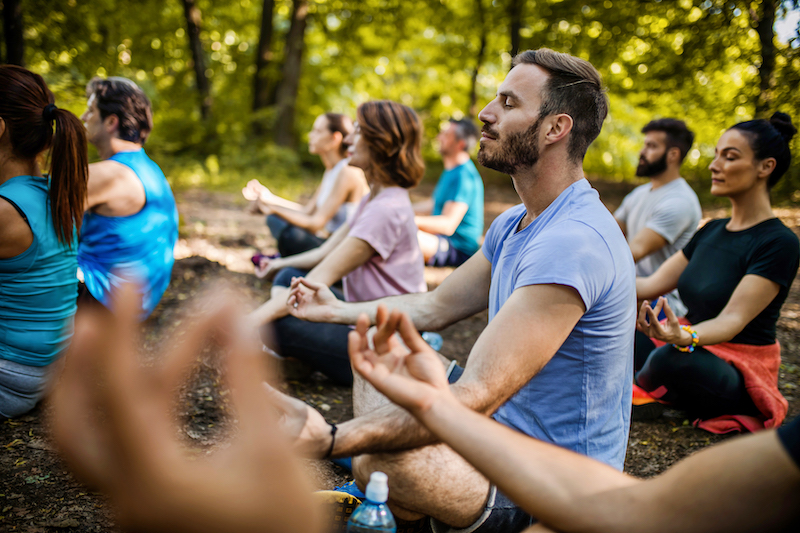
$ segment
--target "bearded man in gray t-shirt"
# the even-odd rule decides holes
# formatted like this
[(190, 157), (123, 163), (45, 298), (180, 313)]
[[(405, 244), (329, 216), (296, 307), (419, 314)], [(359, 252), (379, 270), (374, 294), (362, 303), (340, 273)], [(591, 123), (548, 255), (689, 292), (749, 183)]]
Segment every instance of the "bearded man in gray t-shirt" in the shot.
[[(680, 175), (680, 166), (692, 145), (694, 135), (681, 120), (664, 118), (649, 122), (641, 131), (645, 134), (644, 145), (640, 153), (636, 176), (651, 178), (650, 182), (638, 187), (626, 196), (614, 215), (629, 243), (636, 265), (636, 275), (642, 277), (652, 275), (664, 261), (687, 244), (696, 230), (702, 214), (697, 195)], [(666, 295), (669, 303), (678, 316), (683, 316), (686, 310), (676, 291)]]

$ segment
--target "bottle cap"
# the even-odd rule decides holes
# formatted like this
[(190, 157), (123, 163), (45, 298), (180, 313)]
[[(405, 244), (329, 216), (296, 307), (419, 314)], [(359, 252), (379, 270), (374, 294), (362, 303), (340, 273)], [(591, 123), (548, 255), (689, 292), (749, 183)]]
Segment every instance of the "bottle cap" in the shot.
[(377, 503), (385, 503), (388, 498), (388, 476), (382, 472), (376, 471), (371, 474), (369, 482), (366, 489), (366, 498), (371, 501)]

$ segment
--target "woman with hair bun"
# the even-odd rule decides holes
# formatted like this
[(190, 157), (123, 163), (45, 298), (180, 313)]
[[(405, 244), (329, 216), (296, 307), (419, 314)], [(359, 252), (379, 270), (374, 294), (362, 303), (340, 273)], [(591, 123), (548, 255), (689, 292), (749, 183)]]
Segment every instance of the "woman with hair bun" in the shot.
[[(33, 408), (45, 393), (57, 360), (72, 334), (72, 319), (76, 309), (77, 285), (77, 236), (86, 202), (88, 170), (86, 134), (83, 125), (75, 115), (56, 106), (53, 95), (40, 76), (20, 67), (5, 65), (0, 67), (0, 418), (18, 416)], [(43, 174), (40, 167), (40, 155), (49, 150), (50, 175)]]
[(271, 299), (252, 314), (251, 318), (259, 325), (274, 321), (275, 339), (265, 334), (269, 347), (283, 356), (297, 358), (342, 384), (352, 384), (352, 376), (347, 349), (347, 336), (350, 329), (347, 325), (309, 322), (287, 315), (287, 288), (294, 278), (306, 277), (301, 280), (304, 286), (322, 290), (343, 279), (345, 301), (367, 301), (393, 295), (426, 291), (423, 257), (416, 239), (417, 226), (407, 190), (419, 184), (425, 171), (421, 155), (421, 125), (418, 117), (412, 109), (391, 101), (373, 101), (361, 105), (357, 110), (358, 124), (346, 140), (351, 155), (350, 164), (364, 170), (371, 191), (360, 203), (351, 219), (344, 223), (321, 247), (296, 255), (271, 260), (256, 273), (264, 277), (275, 277)]
[[(662, 402), (687, 411), (700, 427), (716, 432), (759, 429), (779, 426), (785, 417), (788, 405), (777, 389), (780, 351), (776, 338), (776, 323), (800, 263), (800, 245), (796, 236), (773, 213), (770, 201), (770, 190), (788, 169), (791, 161), (789, 142), (797, 132), (788, 115), (776, 112), (770, 120), (752, 120), (734, 125), (719, 138), (711, 166), (711, 193), (731, 200), (731, 218), (710, 221), (698, 231), (686, 247), (671, 257), (651, 276), (637, 279), (637, 294), (642, 302), (637, 325), (639, 330), (635, 352), (638, 392), (635, 387), (634, 412), (642, 418), (660, 414)], [(678, 320), (661, 297), (653, 306), (648, 300), (676, 288), (688, 309), (685, 319)], [(662, 324), (656, 318), (663, 308), (667, 318)]]
[(252, 208), (267, 215), (267, 225), (276, 241), (280, 255), (285, 256), (297, 254), (317, 247), (325, 241), (324, 236), (331, 235), (351, 216), (361, 199), (369, 190), (363, 171), (349, 164), (347, 154), (348, 144), (344, 141), (353, 130), (352, 120), (346, 115), (329, 112), (317, 117), (309, 134), (308, 152), (319, 156), (326, 169), (321, 182), (310, 201), (305, 206), (282, 198), (274, 194), (257, 180), (251, 180), (243, 190), (244, 197), (253, 203)]

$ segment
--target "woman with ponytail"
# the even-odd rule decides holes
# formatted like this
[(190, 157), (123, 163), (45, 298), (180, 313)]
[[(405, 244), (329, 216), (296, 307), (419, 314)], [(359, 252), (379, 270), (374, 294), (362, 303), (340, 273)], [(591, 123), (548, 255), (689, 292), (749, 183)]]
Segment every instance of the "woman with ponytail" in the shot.
[[(800, 245), (796, 236), (773, 213), (770, 202), (770, 190), (789, 168), (791, 158), (789, 142), (797, 132), (788, 115), (776, 112), (770, 120), (752, 120), (732, 126), (719, 139), (711, 166), (711, 194), (730, 198), (731, 218), (710, 221), (698, 231), (686, 247), (671, 257), (651, 276), (637, 279), (637, 293), (642, 303), (637, 324), (639, 331), (635, 352), (637, 372), (633, 414), (650, 415), (659, 413), (663, 403), (688, 411), (699, 426), (714, 432), (760, 429), (779, 426), (785, 417), (788, 405), (777, 389), (780, 351), (776, 338), (776, 323), (800, 263)], [(662, 297), (652, 305), (648, 300), (677, 288), (688, 309), (685, 319), (678, 320)], [(668, 318), (661, 324), (657, 318), (662, 308)]]
[[(41, 77), (20, 67), (4, 65), (0, 67), (0, 418), (17, 416), (33, 408), (45, 393), (57, 359), (72, 334), (72, 320), (76, 307), (77, 285), (77, 237), (86, 200), (88, 171), (86, 134), (83, 125), (75, 115), (56, 106), (53, 95)], [(43, 174), (41, 163), (49, 161), (50, 174)]]

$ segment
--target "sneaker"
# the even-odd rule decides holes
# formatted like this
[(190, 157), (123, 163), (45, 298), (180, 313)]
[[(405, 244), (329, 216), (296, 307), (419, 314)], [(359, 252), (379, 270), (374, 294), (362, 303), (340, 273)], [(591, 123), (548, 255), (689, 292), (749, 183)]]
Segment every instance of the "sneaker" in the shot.
[(362, 500), (352, 494), (335, 489), (331, 491), (316, 491), (313, 496), (327, 508), (329, 513), (329, 518), (327, 531), (334, 532), (346, 532), (347, 527), (347, 523), (354, 510), (359, 506)]
[(366, 497), (365, 493), (360, 490), (353, 479), (343, 485), (332, 489), (336, 492), (342, 492), (350, 495), (362, 501), (367, 498)]
[(654, 420), (662, 416), (665, 409), (665, 405), (635, 384), (633, 386), (632, 411), (631, 416), (632, 420), (641, 421)]
[(335, 458), (330, 460), (333, 464), (348, 471), (352, 473), (352, 457), (344, 457), (342, 458)]

